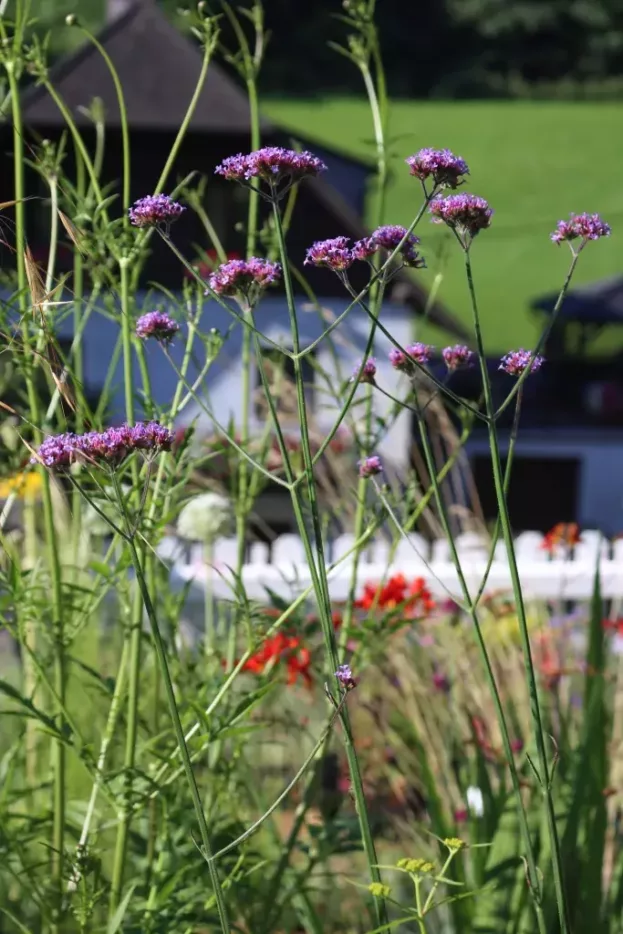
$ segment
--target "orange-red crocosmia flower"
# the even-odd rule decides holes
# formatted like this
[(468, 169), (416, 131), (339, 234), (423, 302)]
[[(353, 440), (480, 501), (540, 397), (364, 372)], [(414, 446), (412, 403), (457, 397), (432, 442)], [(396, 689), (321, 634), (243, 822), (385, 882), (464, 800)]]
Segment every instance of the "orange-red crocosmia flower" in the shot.
[(362, 597), (356, 601), (355, 606), (361, 609), (368, 610), (375, 608), (382, 610), (390, 610), (399, 607), (403, 607), (409, 617), (426, 615), (433, 609), (435, 604), (423, 578), (415, 578), (410, 585), (402, 573), (391, 576), (385, 585), (380, 587), (373, 583), (365, 583)]
[(579, 543), (581, 539), (577, 523), (559, 523), (545, 534), (541, 547), (550, 554), (555, 555), (560, 547), (568, 549)]
[(276, 664), (285, 658), (288, 675), (288, 684), (294, 684), (300, 675), (308, 687), (312, 686), (311, 667), (311, 655), (308, 649), (301, 647), (299, 638), (281, 633), (277, 633), (276, 635), (265, 640), (260, 649), (249, 658), (243, 665), (243, 670), (251, 672), (258, 675), (263, 673), (272, 661)]

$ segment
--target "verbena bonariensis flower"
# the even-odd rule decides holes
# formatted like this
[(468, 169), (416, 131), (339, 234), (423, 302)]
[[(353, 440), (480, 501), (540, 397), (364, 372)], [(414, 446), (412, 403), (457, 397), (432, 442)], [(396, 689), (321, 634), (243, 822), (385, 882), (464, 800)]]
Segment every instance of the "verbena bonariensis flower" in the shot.
[(423, 365), (430, 361), (434, 348), (421, 342), (417, 342), (406, 347), (404, 352), (397, 348), (393, 348), (389, 353), (389, 359), (390, 363), (394, 369), (411, 374), (416, 370), (415, 364)]
[(172, 340), (179, 329), (179, 325), (166, 313), (155, 310), (139, 317), (136, 323), (136, 335), (143, 340), (153, 338), (162, 343), (166, 343)]
[(132, 224), (137, 227), (154, 226), (160, 226), (168, 233), (171, 223), (179, 218), (186, 208), (167, 195), (158, 194), (145, 197), (137, 200), (128, 212)]
[(254, 177), (268, 184), (270, 191), (270, 197), (282, 197), (291, 185), (305, 177), (314, 177), (327, 168), (320, 159), (308, 151), (298, 152), (280, 147), (265, 147), (247, 154), (239, 154), (227, 157), (214, 171), (226, 179), (248, 184)]
[(472, 365), (474, 360), (474, 354), (466, 345), (456, 345), (447, 347), (442, 350), (442, 355), (447, 367), (449, 371), (454, 371), (460, 368), (468, 367)]
[(174, 439), (173, 432), (156, 422), (152, 421), (145, 423), (138, 423), (133, 426), (125, 425), (109, 428), (102, 432), (91, 432), (81, 435), (67, 433), (47, 438), (40, 446), (36, 455), (31, 459), (31, 463), (40, 463), (54, 470), (68, 468), (72, 463), (81, 461), (93, 464), (116, 466), (127, 456), (137, 450), (148, 452), (152, 454), (170, 450)]
[(464, 248), (467, 249), (473, 239), (480, 231), (490, 226), (493, 212), (486, 200), (473, 194), (462, 193), (440, 198), (436, 198), (430, 203), (429, 210), (433, 217), (433, 221), (437, 223), (444, 223), (456, 231)]
[(446, 187), (454, 189), (465, 181), (461, 176), (469, 174), (469, 169), (467, 164), (462, 158), (455, 155), (448, 149), (438, 150), (430, 148), (424, 148), (404, 161), (410, 166), (410, 174), (423, 181), (432, 177), (434, 185)]
[(335, 672), (335, 677), (343, 688), (348, 691), (356, 687), (356, 684), (351, 667), (347, 664), (341, 664)]
[(375, 386), (375, 377), (377, 370), (376, 362), (374, 358), (368, 358), (362, 366), (362, 360), (353, 368), (353, 375), (350, 382), (358, 381), (362, 383), (368, 383)]
[(599, 214), (590, 214), (584, 213), (579, 215), (571, 214), (569, 221), (562, 220), (558, 222), (556, 231), (550, 235), (550, 239), (558, 245), (565, 241), (570, 242), (581, 237), (582, 241), (580, 249), (590, 240), (595, 240), (611, 234), (611, 227), (603, 221)]
[(281, 264), (256, 257), (252, 257), (248, 260), (231, 260), (223, 264), (210, 276), (209, 281), (210, 288), (217, 294), (230, 297), (240, 295), (252, 304), (257, 300), (261, 291), (276, 283), (281, 278)]
[(522, 348), (518, 350), (510, 352), (502, 358), (499, 368), (509, 374), (515, 376), (520, 376), (532, 362), (531, 368), (530, 372), (537, 372), (545, 361), (544, 357)]
[(386, 225), (378, 228), (368, 237), (356, 242), (352, 251), (354, 259), (368, 260), (382, 249), (391, 254), (400, 244), (404, 240), (398, 254), (402, 259), (404, 265), (414, 268), (424, 268), (427, 264), (416, 248), (420, 240), (413, 234), (408, 232), (405, 227), (398, 225)]
[(324, 266), (338, 273), (347, 270), (352, 264), (355, 258), (349, 245), (350, 239), (344, 236), (337, 237), (315, 242), (307, 251), (304, 265)]
[(372, 455), (360, 461), (358, 465), (359, 471), (359, 476), (364, 479), (369, 478), (382, 472), (382, 463), (380, 457), (377, 455)]

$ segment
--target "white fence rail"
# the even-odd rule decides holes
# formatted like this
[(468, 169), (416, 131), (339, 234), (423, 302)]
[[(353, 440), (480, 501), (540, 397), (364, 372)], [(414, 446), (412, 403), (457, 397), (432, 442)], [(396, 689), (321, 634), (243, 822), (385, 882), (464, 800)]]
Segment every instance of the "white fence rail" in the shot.
[[(596, 568), (599, 562), (602, 595), (607, 598), (623, 598), (623, 540), (607, 541), (598, 531), (585, 531), (572, 552), (550, 557), (543, 547), (543, 536), (537, 532), (525, 532), (515, 539), (518, 562), (524, 593), (528, 597), (551, 599), (587, 600), (592, 593)], [(390, 567), (390, 542), (379, 539), (370, 544), (361, 557), (358, 575), (360, 589), (366, 581), (378, 581), (390, 574), (402, 573), (408, 578), (423, 576), (435, 597), (460, 596), (459, 582), (447, 541), (427, 542), (421, 535), (414, 534), (400, 541)], [(312, 583), (301, 539), (294, 535), (282, 535), (270, 545), (260, 542), (252, 544), (242, 572), (242, 578), (248, 597), (259, 601), (268, 599), (268, 589), (284, 597), (296, 595)], [(235, 539), (223, 539), (215, 543), (210, 564), (206, 563), (203, 547), (187, 545), (173, 537), (162, 542), (158, 553), (172, 566), (172, 583), (192, 582), (195, 593), (203, 591), (208, 580), (214, 596), (231, 599), (233, 592), (232, 568), (236, 565), (237, 543)], [(347, 598), (352, 570), (352, 556), (339, 560), (353, 547), (354, 537), (344, 534), (329, 544), (327, 559), (328, 565), (335, 565), (329, 575), (331, 596), (338, 601)], [(456, 540), (464, 574), (471, 590), (475, 592), (481, 584), (488, 557), (487, 543), (474, 533), (465, 533)], [(499, 542), (487, 582), (487, 591), (512, 589), (504, 545)]]

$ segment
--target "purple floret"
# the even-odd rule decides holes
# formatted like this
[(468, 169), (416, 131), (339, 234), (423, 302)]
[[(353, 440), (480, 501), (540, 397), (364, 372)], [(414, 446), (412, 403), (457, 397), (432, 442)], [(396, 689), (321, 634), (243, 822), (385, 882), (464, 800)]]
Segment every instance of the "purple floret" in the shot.
[(410, 174), (423, 181), (432, 177), (435, 186), (441, 186), (454, 189), (463, 182), (462, 176), (469, 174), (468, 164), (460, 157), (456, 156), (448, 149), (438, 150), (430, 148), (424, 148), (404, 161), (410, 166)]
[(343, 272), (351, 266), (355, 258), (349, 245), (350, 241), (348, 237), (341, 236), (321, 241), (317, 241), (308, 249), (304, 263), (306, 265), (313, 265), (326, 267), (336, 272)]
[(503, 357), (500, 364), (499, 369), (504, 371), (510, 375), (516, 376), (520, 376), (532, 362), (530, 372), (537, 372), (545, 361), (544, 357), (522, 348), (518, 350), (510, 352)]
[(152, 338), (162, 343), (166, 343), (172, 340), (179, 329), (179, 325), (169, 316), (165, 313), (155, 310), (139, 317), (136, 324), (136, 333), (138, 337), (144, 340)]
[(386, 225), (378, 228), (368, 237), (357, 242), (352, 249), (354, 258), (362, 260), (368, 260), (382, 249), (391, 254), (400, 244), (404, 240), (398, 254), (402, 259), (404, 265), (416, 268), (422, 268), (426, 265), (423, 258), (416, 249), (419, 239), (404, 227), (399, 225)]
[(390, 363), (394, 369), (411, 375), (415, 372), (416, 368), (414, 364), (424, 365), (430, 361), (434, 348), (421, 342), (417, 342), (406, 347), (404, 352), (397, 348), (392, 348), (389, 353), (389, 359)]
[(209, 278), (209, 284), (212, 291), (222, 296), (229, 297), (242, 296), (248, 301), (253, 302), (257, 300), (261, 291), (276, 283), (281, 277), (281, 264), (256, 257), (252, 257), (248, 260), (231, 260), (221, 265)]
[(568, 242), (580, 238), (584, 241), (582, 246), (589, 240), (596, 240), (611, 234), (611, 227), (597, 214), (590, 214), (584, 213), (577, 215), (571, 214), (570, 219), (566, 221), (562, 220), (558, 222), (557, 229), (550, 235), (550, 239), (559, 245), (563, 242)]
[(375, 385), (375, 378), (377, 370), (375, 358), (368, 358), (362, 368), (362, 363), (361, 361), (354, 367), (351, 382), (359, 381), (360, 382)]
[(292, 184), (306, 177), (314, 177), (326, 170), (326, 165), (317, 157), (308, 151), (298, 152), (280, 147), (265, 147), (247, 154), (239, 154), (228, 157), (215, 169), (215, 173), (227, 179), (247, 184), (255, 177), (269, 185), (271, 196), (282, 197)]
[(356, 682), (350, 665), (346, 664), (341, 664), (335, 672), (335, 677), (343, 688), (348, 691), (356, 687)]
[(364, 479), (369, 478), (382, 472), (382, 463), (380, 457), (377, 455), (372, 455), (360, 461), (358, 465), (359, 471), (359, 476)]
[(456, 231), (460, 238), (463, 246), (467, 248), (474, 237), (482, 230), (490, 226), (493, 212), (486, 200), (473, 194), (462, 193), (442, 198), (437, 198), (430, 203), (429, 210), (433, 217), (433, 221), (437, 223), (445, 223)]
[(136, 201), (129, 211), (130, 222), (136, 227), (154, 226), (162, 226), (168, 231), (170, 224), (177, 219), (184, 212), (185, 208), (169, 196), (161, 194), (147, 196)]
[(470, 367), (474, 361), (474, 353), (465, 345), (456, 345), (447, 347), (442, 350), (442, 356), (449, 371), (454, 371), (460, 368)]
[(67, 433), (48, 438), (40, 446), (36, 456), (31, 459), (31, 463), (41, 463), (53, 470), (62, 470), (70, 467), (72, 463), (82, 461), (92, 465), (101, 465), (116, 466), (127, 456), (135, 450), (145, 451), (153, 454), (170, 450), (174, 439), (173, 432), (156, 422), (152, 421), (145, 423), (140, 422), (133, 426), (125, 425), (109, 428), (102, 432), (89, 432), (82, 435)]

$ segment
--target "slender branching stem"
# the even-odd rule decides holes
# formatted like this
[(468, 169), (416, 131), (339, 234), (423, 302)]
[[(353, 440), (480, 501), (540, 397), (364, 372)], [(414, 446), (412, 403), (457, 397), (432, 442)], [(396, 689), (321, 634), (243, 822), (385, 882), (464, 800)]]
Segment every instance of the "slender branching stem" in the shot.
[[(483, 339), (473, 278), (470, 251), (465, 250), (465, 267), (482, 378), (486, 412), (488, 417), (489, 441), (498, 510), (507, 556), (521, 639), (537, 753), (540, 785), (546, 811), (548, 832), (550, 838), (552, 866), (561, 933), (568, 934), (570, 930), (564, 886), (561, 851), (555, 812), (546, 745), (546, 737), (541, 712), (537, 679), (531, 649), (527, 617), (517, 562), (507, 501), (504, 490), (504, 482), (490, 380), (486, 362)], [(567, 280), (567, 285), (575, 265), (575, 260)], [(513, 758), (506, 752), (509, 764)]]

